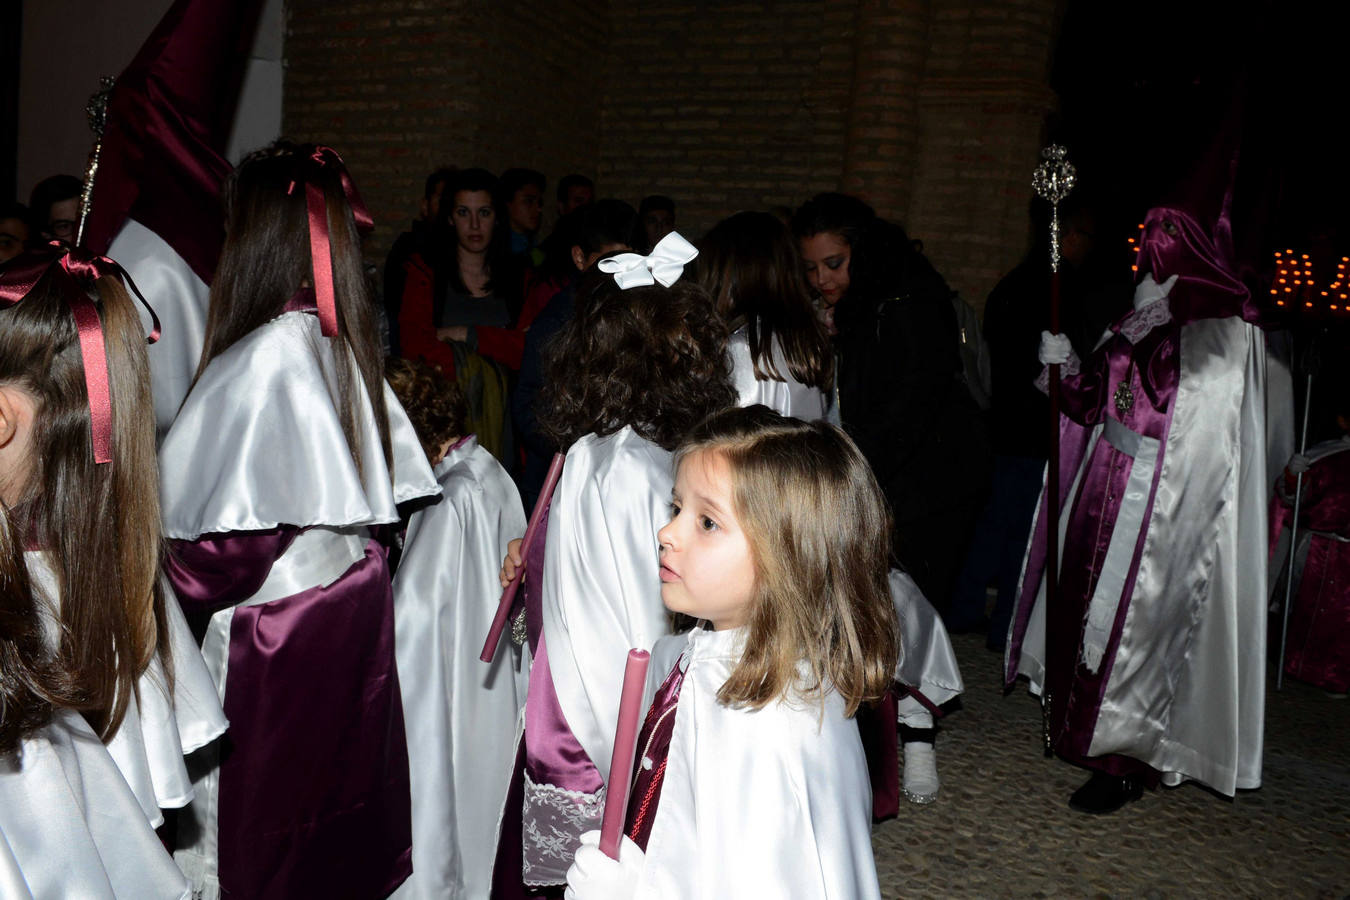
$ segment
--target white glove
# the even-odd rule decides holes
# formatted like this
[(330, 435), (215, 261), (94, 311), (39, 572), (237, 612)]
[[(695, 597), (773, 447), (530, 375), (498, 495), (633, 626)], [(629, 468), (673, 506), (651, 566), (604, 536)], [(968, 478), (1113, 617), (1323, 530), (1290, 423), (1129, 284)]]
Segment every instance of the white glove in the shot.
[(1298, 475), (1307, 471), (1311, 465), (1311, 461), (1310, 457), (1302, 453), (1295, 453), (1291, 458), (1287, 467), (1289, 474)]
[(1064, 364), (1068, 362), (1073, 353), (1072, 344), (1068, 337), (1062, 334), (1053, 334), (1048, 331), (1041, 331), (1041, 340), (1038, 351), (1038, 359), (1043, 365)]
[(564, 900), (627, 900), (634, 895), (645, 861), (645, 853), (626, 835), (621, 837), (618, 860), (609, 859), (598, 847), (600, 831), (588, 831), (581, 836), (581, 844), (566, 875), (567, 886)]

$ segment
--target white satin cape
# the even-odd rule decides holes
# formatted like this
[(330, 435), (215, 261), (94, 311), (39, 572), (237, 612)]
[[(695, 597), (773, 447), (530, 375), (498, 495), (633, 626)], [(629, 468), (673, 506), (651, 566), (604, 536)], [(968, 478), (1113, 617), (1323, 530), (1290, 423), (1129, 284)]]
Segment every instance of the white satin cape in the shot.
[(189, 886), (145, 818), (142, 807), (99, 738), (77, 713), (60, 709), (50, 723), (24, 739), (17, 753), (0, 756), (0, 896), (7, 900), (162, 900), (189, 897)]
[(550, 509), (541, 594), (544, 632), (550, 669), (559, 704), (574, 735), (607, 782), (627, 654), (630, 648), (650, 649), (656, 640), (669, 632), (668, 617), (660, 595), (658, 530), (668, 522), (672, 487), (671, 454), (627, 428), (608, 436), (585, 435), (570, 448)]
[(408, 746), (412, 799), (413, 874), (391, 895), (396, 898), (485, 898), (489, 895), (496, 845), (495, 823), (504, 804), (515, 758), (517, 719), (525, 701), (525, 685), (518, 680), (520, 657), (510, 640), (502, 641), (492, 665), (478, 659), (501, 593), (497, 575), (509, 541), (524, 534), (526, 523), (517, 489), (497, 460), (471, 437), (448, 454), (433, 470), (444, 494), (437, 503), (414, 512), (409, 523), (401, 561), (394, 579), (395, 642)]
[[(161, 323), (161, 338), (147, 349), (158, 436), (161, 440), (168, 431), (189, 388), (201, 355), (209, 300), (209, 288), (162, 237), (129, 217), (109, 247), (108, 256), (123, 266), (154, 310)], [(140, 310), (147, 335), (152, 324), (148, 314)]]
[(325, 526), (336, 529), (399, 522), (398, 503), (440, 492), (408, 417), (387, 385), (383, 388), (393, 452), (393, 472), (385, 462), (369, 396), (358, 376), (353, 385), (362, 449), (362, 473), (358, 473), (339, 421), (331, 342), (321, 335), (318, 318), (306, 312), (288, 312), (253, 330), (213, 360), (190, 393), (160, 448), (161, 488), (165, 536), (171, 539), (194, 540), (203, 534), (264, 530), (284, 524), (300, 527)]
[[(167, 632), (174, 676), (171, 697), (161, 659), (158, 653), (138, 680), (138, 696), (131, 696), (122, 723), (106, 747), (139, 802), (151, 828), (163, 824), (162, 808), (183, 808), (193, 799), (193, 787), (183, 758), (216, 738), (228, 727), (217, 693), (171, 587), (166, 578), (162, 579)], [(47, 551), (28, 551), (23, 556), (34, 587), (51, 610), (46, 624), (54, 642), (59, 629), (59, 599), (57, 578)]]
[(756, 379), (746, 329), (742, 327), (733, 333), (728, 342), (727, 353), (732, 365), (732, 381), (739, 395), (738, 406), (763, 404), (784, 415), (811, 421), (825, 419), (827, 414), (828, 398), (820, 389), (801, 384), (791, 373), (782, 355), (780, 344), (775, 336), (772, 345), (772, 359), (775, 368), (786, 381)]
[(776, 898), (850, 900), (880, 897), (871, 842), (871, 790), (858, 726), (843, 714), (843, 701), (833, 690), (825, 696), (823, 714), (819, 701), (781, 700), (756, 711), (728, 708), (715, 699), (739, 658), (745, 630), (718, 632), (698, 628), (686, 635), (669, 636), (657, 643), (649, 670), (648, 700), (678, 659), (686, 672), (679, 696), (664, 782), (635, 897), (668, 900), (700, 898)]
[[(1261, 786), (1265, 673), (1267, 567), (1266, 350), (1263, 332), (1236, 317), (1189, 322), (1180, 331), (1180, 376), (1154, 504), (1144, 527), (1147, 531), (1120, 641), (1090, 746), (1090, 756), (1115, 753), (1138, 759), (1161, 771), (1166, 785), (1195, 779), (1226, 795)], [(1045, 639), (1044, 585), (1028, 620), (1019, 667), (1039, 695), (1044, 679)], [(1129, 566), (1108, 554), (1103, 571)], [(1130, 504), (1144, 504), (1145, 496), (1126, 498), (1117, 527)], [(1099, 425), (1091, 439), (1102, 439)], [(1134, 540), (1122, 542), (1132, 553)]]

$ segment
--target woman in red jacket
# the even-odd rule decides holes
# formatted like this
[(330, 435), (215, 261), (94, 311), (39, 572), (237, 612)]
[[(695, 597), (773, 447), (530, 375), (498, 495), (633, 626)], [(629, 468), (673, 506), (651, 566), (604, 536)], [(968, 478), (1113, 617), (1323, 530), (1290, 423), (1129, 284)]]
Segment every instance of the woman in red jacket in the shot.
[(474, 168), (457, 171), (447, 182), (427, 250), (411, 257), (405, 267), (407, 276), (399, 317), (402, 352), (406, 358), (422, 358), (454, 377), (456, 343), (460, 352), (473, 351), (514, 371), (519, 368), (524, 342), (524, 332), (543, 303), (526, 303), (525, 274), (521, 262), (512, 259), (505, 216), (501, 214), (498, 180), (486, 170)]

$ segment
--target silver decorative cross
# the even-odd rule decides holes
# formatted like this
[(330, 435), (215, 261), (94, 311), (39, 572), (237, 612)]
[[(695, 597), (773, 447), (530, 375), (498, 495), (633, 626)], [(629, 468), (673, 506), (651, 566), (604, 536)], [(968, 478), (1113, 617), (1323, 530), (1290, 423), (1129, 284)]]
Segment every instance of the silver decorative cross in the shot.
[(1050, 202), (1052, 207), (1050, 255), (1052, 272), (1057, 272), (1060, 261), (1060, 246), (1058, 205), (1072, 190), (1076, 182), (1076, 169), (1067, 159), (1067, 151), (1061, 145), (1051, 145), (1042, 151), (1043, 162), (1034, 170), (1032, 181), (1033, 188), (1038, 196)]

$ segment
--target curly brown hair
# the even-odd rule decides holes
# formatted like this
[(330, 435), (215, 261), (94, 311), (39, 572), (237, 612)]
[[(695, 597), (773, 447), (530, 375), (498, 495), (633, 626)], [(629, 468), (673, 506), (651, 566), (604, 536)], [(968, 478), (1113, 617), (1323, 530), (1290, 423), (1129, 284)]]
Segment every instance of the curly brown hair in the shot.
[(450, 439), (462, 437), (465, 433), (468, 411), (463, 390), (459, 384), (450, 381), (439, 370), (420, 360), (408, 360), (390, 357), (385, 364), (385, 377), (413, 425), (423, 449), (431, 465), (435, 466), (441, 459), (441, 449)]
[(585, 434), (610, 435), (630, 425), (639, 436), (672, 451), (692, 427), (712, 413), (737, 403), (726, 352), (728, 332), (709, 295), (690, 279), (683, 279), (667, 288), (657, 284), (623, 290), (605, 276), (588, 296), (578, 296), (576, 314), (545, 350), (544, 377), (537, 414), (542, 433), (564, 450)]

